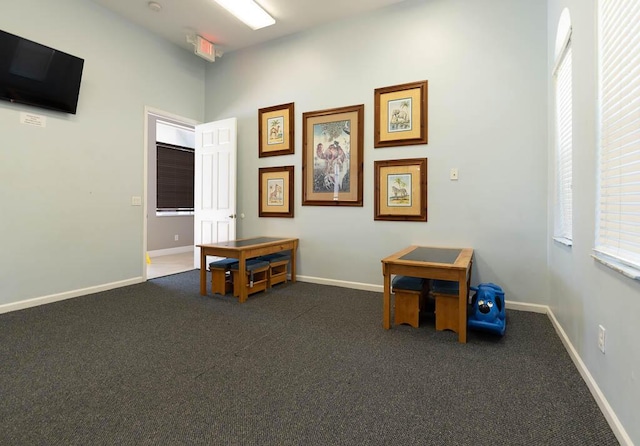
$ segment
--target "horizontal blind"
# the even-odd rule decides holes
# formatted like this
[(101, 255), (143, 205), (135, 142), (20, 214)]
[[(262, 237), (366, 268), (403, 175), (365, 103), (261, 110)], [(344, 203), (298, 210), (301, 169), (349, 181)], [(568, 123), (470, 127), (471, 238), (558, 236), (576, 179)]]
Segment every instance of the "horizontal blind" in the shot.
[(194, 149), (170, 145), (171, 144), (157, 143), (157, 211), (164, 211), (193, 210), (194, 206)]
[(572, 241), (572, 53), (570, 41), (568, 41), (567, 46), (561, 57), (556, 74), (556, 148), (557, 152), (556, 179), (556, 195), (554, 237)]
[(640, 2), (636, 0), (599, 0), (600, 76), (600, 119), (601, 131), (598, 225), (595, 248), (596, 252), (604, 254), (632, 267), (640, 268)]

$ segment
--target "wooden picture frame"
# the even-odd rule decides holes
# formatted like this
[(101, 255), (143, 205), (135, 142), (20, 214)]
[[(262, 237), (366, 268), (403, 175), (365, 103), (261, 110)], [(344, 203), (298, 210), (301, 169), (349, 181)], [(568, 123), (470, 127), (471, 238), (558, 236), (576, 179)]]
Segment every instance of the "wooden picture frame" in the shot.
[(303, 196), (302, 205), (331, 206), (363, 206), (364, 104), (303, 113), (303, 155), (302, 166)]
[(427, 221), (427, 158), (379, 161), (374, 161), (375, 201), (375, 207), (374, 220), (409, 221)]
[(283, 166), (279, 167), (259, 168), (259, 217), (270, 217), (293, 218), (294, 214), (293, 206), (294, 200), (294, 166)]
[(374, 122), (374, 148), (409, 145), (428, 144), (428, 80), (399, 85), (375, 89), (374, 94), (375, 113)]
[(288, 103), (275, 106), (259, 109), (258, 113), (259, 135), (259, 157), (264, 157), (281, 155), (294, 154), (294, 103)]

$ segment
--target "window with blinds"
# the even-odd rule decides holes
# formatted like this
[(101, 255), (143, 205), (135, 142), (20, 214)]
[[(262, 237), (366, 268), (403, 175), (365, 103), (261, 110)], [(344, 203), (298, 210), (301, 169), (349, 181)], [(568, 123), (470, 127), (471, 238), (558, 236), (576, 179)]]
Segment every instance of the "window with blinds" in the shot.
[(640, 279), (640, 3), (636, 0), (600, 0), (598, 5), (599, 35), (600, 131), (599, 176), (599, 196), (597, 214), (597, 231), (594, 252), (594, 258), (635, 279)]
[(558, 30), (566, 34), (563, 38), (563, 45), (557, 59), (554, 72), (555, 82), (556, 129), (555, 156), (556, 160), (554, 218), (554, 231), (553, 236), (556, 241), (568, 245), (572, 245), (572, 107), (572, 68), (571, 31), (570, 26), (567, 30)]
[(156, 210), (158, 213), (179, 212), (193, 212), (194, 208), (194, 149), (162, 143), (157, 143), (157, 199)]

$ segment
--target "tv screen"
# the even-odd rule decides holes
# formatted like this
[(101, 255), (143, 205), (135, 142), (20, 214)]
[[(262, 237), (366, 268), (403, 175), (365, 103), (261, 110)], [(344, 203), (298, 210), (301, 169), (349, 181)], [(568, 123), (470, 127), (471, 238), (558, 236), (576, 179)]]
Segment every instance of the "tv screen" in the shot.
[(77, 57), (0, 30), (0, 99), (75, 114), (76, 112), (84, 60)]

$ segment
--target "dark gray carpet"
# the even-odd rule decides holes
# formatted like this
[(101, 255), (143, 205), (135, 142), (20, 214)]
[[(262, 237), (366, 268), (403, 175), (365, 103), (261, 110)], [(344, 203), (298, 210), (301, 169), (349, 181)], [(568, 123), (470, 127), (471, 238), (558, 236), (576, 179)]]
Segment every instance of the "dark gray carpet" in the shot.
[(252, 295), (244, 305), (229, 296), (200, 296), (197, 270), (115, 290), (0, 315), (0, 445), (155, 445), (159, 444), (256, 445), (608, 445), (619, 444), (545, 315), (509, 310), (506, 336), (470, 332), (467, 345), (459, 344), (453, 332), (436, 332), (428, 316), (418, 329), (402, 325), (387, 331), (382, 328), (382, 294), (304, 283), (279, 285), (268, 292)]

